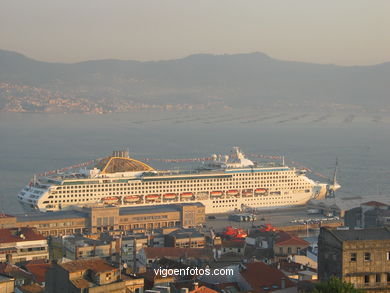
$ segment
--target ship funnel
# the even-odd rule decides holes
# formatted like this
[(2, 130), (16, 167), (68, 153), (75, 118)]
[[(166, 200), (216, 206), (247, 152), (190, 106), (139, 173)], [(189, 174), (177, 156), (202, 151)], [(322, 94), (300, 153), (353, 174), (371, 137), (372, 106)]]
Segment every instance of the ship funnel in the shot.
[(129, 158), (129, 151), (127, 150), (115, 150), (114, 149), (113, 154), (112, 156), (114, 157)]

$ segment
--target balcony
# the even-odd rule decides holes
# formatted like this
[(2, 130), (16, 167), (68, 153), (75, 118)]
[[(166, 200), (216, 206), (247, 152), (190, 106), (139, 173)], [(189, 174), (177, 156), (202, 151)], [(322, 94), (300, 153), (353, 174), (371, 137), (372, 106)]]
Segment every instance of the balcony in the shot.
[(390, 289), (390, 282), (373, 282), (371, 283), (364, 283), (354, 284), (355, 288), (364, 289)]

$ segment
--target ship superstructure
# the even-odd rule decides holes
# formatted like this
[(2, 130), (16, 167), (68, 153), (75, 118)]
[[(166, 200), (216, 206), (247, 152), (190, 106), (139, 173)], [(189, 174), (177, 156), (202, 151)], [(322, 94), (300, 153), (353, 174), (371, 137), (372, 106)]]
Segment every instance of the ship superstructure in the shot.
[(54, 211), (92, 204), (102, 204), (124, 206), (143, 206), (173, 203), (200, 202), (206, 206), (206, 213), (220, 213), (248, 209), (261, 209), (302, 205), (312, 199), (323, 199), (329, 192), (341, 187), (314, 181), (306, 176), (304, 170), (300, 170), (281, 164), (257, 164), (246, 158), (242, 152), (236, 146), (229, 156), (221, 156), (213, 155), (210, 163), (201, 169), (186, 171), (159, 171), (144, 163), (130, 158), (127, 151), (114, 151), (113, 155), (103, 159), (91, 169), (82, 169), (77, 172), (70, 172), (37, 178), (24, 187), (18, 195), (18, 200), (27, 209), (33, 209), (43, 211)]

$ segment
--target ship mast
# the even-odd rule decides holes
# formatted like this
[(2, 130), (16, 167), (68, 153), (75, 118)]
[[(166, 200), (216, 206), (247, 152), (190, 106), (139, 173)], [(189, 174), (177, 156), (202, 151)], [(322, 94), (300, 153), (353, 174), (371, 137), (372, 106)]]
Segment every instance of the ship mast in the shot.
[(337, 181), (338, 162), (337, 158), (336, 157), (336, 162), (334, 171), (332, 180), (329, 186), (329, 190), (328, 197), (331, 198), (335, 198), (335, 191), (341, 187), (339, 183)]

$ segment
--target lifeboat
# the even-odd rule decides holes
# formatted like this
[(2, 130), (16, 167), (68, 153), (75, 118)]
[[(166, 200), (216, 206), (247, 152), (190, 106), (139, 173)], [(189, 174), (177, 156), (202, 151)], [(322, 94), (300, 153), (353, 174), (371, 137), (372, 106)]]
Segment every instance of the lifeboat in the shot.
[(164, 194), (163, 197), (163, 198), (168, 200), (175, 199), (176, 199), (176, 194), (174, 193), (166, 193), (168, 194)]
[(253, 191), (251, 190), (243, 190), (242, 192), (242, 196), (245, 197), (251, 197), (253, 195)]
[(139, 201), (140, 197), (139, 199), (139, 196), (127, 196), (125, 197), (124, 198), (124, 202), (126, 203), (130, 203)]
[(116, 197), (105, 197), (101, 199), (102, 202), (107, 204), (111, 204), (118, 203), (118, 198)]
[(185, 193), (181, 193), (180, 195), (182, 199), (188, 199), (193, 197), (193, 193), (191, 192), (183, 192)]
[(237, 190), (230, 190), (225, 193), (229, 196), (239, 196), (239, 191)]
[(267, 189), (262, 188), (258, 188), (256, 189), (255, 190), (255, 194), (266, 194), (267, 193)]
[(151, 195), (146, 195), (145, 198), (147, 201), (155, 201), (159, 199), (161, 197), (157, 194), (149, 194)]
[(210, 191), (210, 196), (215, 197), (219, 197), (223, 195), (223, 192), (221, 191), (212, 191), (211, 193)]

